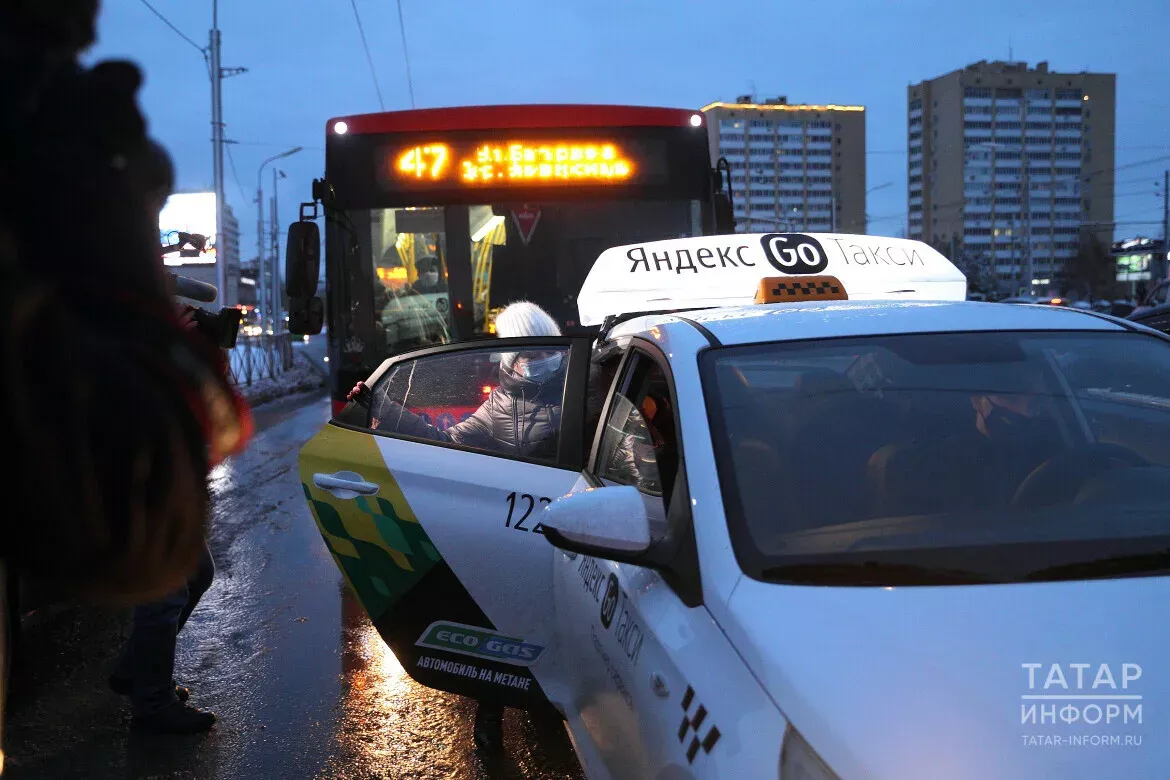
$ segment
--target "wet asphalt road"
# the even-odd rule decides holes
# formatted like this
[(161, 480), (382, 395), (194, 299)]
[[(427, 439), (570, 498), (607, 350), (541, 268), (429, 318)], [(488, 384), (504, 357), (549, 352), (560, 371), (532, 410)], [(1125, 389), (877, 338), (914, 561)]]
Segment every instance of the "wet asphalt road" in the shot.
[(180, 637), (176, 677), (192, 688), (192, 703), (213, 709), (221, 719), (212, 734), (198, 737), (156, 737), (132, 732), (127, 704), (104, 686), (128, 623), (128, 615), (65, 604), (33, 617), (25, 628), (22, 663), (15, 673), (5, 736), (6, 778), (140, 778), (575, 778), (581, 776), (560, 723), (533, 723), (524, 713), (509, 710), (504, 723), (508, 754), (499, 765), (488, 766), (476, 756), (471, 737), (474, 704), (464, 698), (420, 687), (406, 676), (348, 592), (313, 523), (295, 473), (299, 446), (328, 420), (328, 399), (315, 394), (274, 402), (255, 410), (259, 433), (247, 451), (213, 473), (214, 510), (212, 546), (218, 568), (216, 579)]

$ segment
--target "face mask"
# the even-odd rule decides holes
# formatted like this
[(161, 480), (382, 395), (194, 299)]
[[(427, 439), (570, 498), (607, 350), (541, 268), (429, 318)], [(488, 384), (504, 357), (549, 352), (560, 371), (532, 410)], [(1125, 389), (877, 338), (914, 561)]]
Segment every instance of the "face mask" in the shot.
[(529, 380), (538, 381), (556, 373), (561, 365), (562, 355), (558, 353), (547, 358), (536, 360), (527, 360), (517, 366), (517, 373)]
[(422, 274), (422, 279), (425, 284), (432, 286), (437, 284), (439, 275), (437, 271), (431, 271)]

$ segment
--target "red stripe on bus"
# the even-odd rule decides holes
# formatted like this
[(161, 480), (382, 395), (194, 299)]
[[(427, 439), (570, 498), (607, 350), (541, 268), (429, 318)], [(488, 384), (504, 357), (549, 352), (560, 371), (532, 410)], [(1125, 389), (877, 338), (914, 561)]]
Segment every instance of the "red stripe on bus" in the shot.
[(329, 119), (326, 132), (330, 135), (336, 122), (345, 121), (349, 133), (367, 134), (378, 133), (472, 130), (510, 130), (586, 127), (666, 127), (689, 126), (692, 115), (702, 115), (698, 110), (657, 107), (571, 104), (480, 106), (426, 109), (359, 115)]
[(342, 401), (334, 400), (332, 402), (332, 413), (334, 417), (338, 416), (345, 407), (348, 402), (343, 400)]

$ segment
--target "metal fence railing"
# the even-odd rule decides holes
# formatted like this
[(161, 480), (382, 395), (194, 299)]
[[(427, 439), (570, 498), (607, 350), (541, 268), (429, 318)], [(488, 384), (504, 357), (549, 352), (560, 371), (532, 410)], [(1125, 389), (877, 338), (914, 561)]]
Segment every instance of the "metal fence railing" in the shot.
[(264, 334), (251, 336), (240, 334), (234, 348), (229, 351), (230, 371), (233, 382), (238, 386), (251, 386), (254, 382), (264, 379), (274, 379), (293, 367), (293, 352), (290, 334), (284, 331), (273, 334)]

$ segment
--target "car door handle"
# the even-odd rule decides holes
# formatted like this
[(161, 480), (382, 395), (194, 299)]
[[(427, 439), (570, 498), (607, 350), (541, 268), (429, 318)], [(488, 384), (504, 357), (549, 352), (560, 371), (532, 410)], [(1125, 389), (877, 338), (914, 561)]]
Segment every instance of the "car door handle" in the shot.
[(365, 481), (358, 473), (342, 471), (332, 474), (316, 473), (313, 477), (314, 485), (319, 488), (330, 492), (340, 498), (353, 498), (359, 495), (367, 496), (376, 494), (380, 488), (378, 484)]

